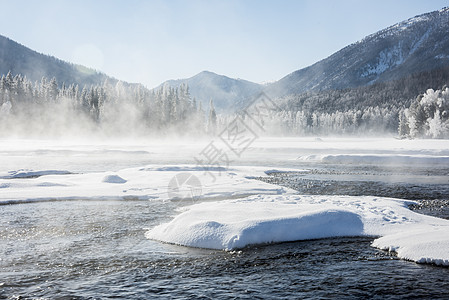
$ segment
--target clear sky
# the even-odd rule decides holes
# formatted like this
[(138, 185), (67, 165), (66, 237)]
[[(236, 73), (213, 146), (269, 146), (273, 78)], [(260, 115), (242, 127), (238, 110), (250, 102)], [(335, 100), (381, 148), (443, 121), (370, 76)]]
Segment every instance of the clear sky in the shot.
[(296, 70), (310, 65), (353, 43), (374, 32), (416, 15), (440, 9), (449, 5), (449, 0), (298, 0), (294, 1), (256, 0), (225, 1), (205, 0), (58, 0), (0, 0), (0, 33), (32, 49), (64, 60), (89, 66), (122, 80), (142, 83), (151, 89), (166, 80), (190, 77), (204, 70), (257, 82), (277, 80)]

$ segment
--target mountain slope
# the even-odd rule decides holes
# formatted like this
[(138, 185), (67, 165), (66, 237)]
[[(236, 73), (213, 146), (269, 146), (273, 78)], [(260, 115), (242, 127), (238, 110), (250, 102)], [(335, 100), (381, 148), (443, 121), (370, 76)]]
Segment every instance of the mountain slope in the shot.
[(355, 87), (368, 85), (373, 83), (399, 79), (412, 73), (426, 71), (442, 67), (449, 66), (449, 7), (441, 10), (421, 15), (399, 23), (373, 34), (358, 42), (346, 47), (327, 58), (308, 67), (294, 72), (269, 86), (267, 92), (273, 96), (281, 96), (289, 94), (297, 94), (308, 91), (314, 91)]
[(186, 79), (172, 80), (167, 81), (160, 86), (178, 87), (182, 84), (187, 84), (190, 89), (190, 94), (198, 101), (202, 103), (203, 107), (208, 107), (211, 98), (214, 102), (215, 108), (221, 112), (236, 108), (235, 106), (242, 102), (242, 100), (249, 98), (262, 90), (262, 86), (255, 83), (240, 79), (235, 79), (220, 75), (208, 71), (204, 71), (194, 76)]
[(43, 76), (50, 78), (55, 77), (59, 83), (65, 82), (66, 84), (70, 84), (74, 83), (82, 85), (100, 84), (107, 79), (112, 83), (116, 82), (117, 80), (106, 75), (85, 67), (68, 63), (53, 57), (41, 54), (5, 37), (0, 35), (0, 75), (6, 75), (10, 70), (13, 75), (18, 74), (26, 75), (29, 80), (36, 81), (40, 81)]

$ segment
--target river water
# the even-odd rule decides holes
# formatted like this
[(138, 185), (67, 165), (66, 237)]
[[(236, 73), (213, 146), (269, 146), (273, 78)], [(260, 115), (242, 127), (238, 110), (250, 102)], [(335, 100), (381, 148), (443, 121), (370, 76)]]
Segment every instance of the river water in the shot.
[[(229, 252), (183, 247), (160, 243), (145, 238), (145, 231), (163, 222), (167, 222), (179, 213), (179, 202), (123, 200), (83, 201), (70, 201), (26, 203), (0, 206), (0, 299), (101, 299), (114, 298), (137, 299), (220, 299), (375, 298), (382, 299), (412, 297), (423, 298), (447, 298), (449, 291), (449, 268), (414, 263), (398, 259), (395, 255), (369, 246), (374, 238), (336, 238), (248, 247), (239, 251)], [(419, 200), (412, 208), (419, 212), (449, 219), (449, 165), (413, 165), (339, 164), (304, 162), (294, 158), (320, 152), (352, 153), (345, 148), (340, 150), (340, 140), (321, 147), (322, 142), (302, 140), (293, 148), (265, 148), (266, 145), (277, 145), (283, 140), (261, 141), (261, 147), (246, 152), (244, 164), (265, 165), (269, 168), (289, 167), (304, 171), (285, 173), (274, 173), (259, 180), (297, 189), (299, 194), (344, 195), (371, 195)], [(196, 146), (128, 146), (59, 144), (28, 141), (2, 141), (0, 155), (1, 161), (0, 172), (23, 169), (42, 170), (66, 170), (73, 172), (109, 171), (148, 164), (196, 163), (193, 158), (203, 149)], [(354, 140), (355, 149), (361, 144), (370, 149), (378, 143)], [(436, 148), (441, 155), (448, 155), (446, 142)], [(389, 144), (398, 143), (395, 149), (413, 141), (388, 140)], [(409, 150), (390, 150), (394, 153), (417, 154)], [(422, 153), (423, 145), (418, 143), (415, 147), (418, 154)]]
[[(394, 255), (371, 247), (372, 238), (337, 238), (250, 247), (232, 252), (188, 248), (165, 244), (146, 239), (144, 235), (149, 228), (170, 220), (176, 214), (179, 203), (150, 201), (80, 201), (71, 201), (30, 203), (0, 206), (0, 299), (96, 299), (115, 298), (138, 299), (149, 298), (207, 299), (350, 298), (377, 298), (382, 299), (412, 297), (446, 298), (449, 290), (449, 268), (418, 264), (398, 259)], [(448, 170), (443, 167), (431, 169), (381, 168), (370, 166), (338, 166), (321, 164), (304, 166), (305, 171), (292, 173), (275, 173), (261, 180), (291, 187), (303, 194), (326, 194), (375, 195), (420, 200), (423, 205), (417, 205), (412, 209), (448, 218), (447, 201), (449, 186), (447, 179)]]

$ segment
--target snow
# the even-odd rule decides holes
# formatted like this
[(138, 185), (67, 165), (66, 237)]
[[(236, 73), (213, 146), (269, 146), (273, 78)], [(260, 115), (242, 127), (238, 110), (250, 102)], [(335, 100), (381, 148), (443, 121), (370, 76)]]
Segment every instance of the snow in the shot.
[(449, 156), (440, 156), (418, 155), (398, 155), (378, 154), (374, 155), (354, 154), (343, 154), (339, 155), (313, 155), (301, 156), (297, 158), (302, 161), (331, 163), (346, 164), (403, 164), (408, 165), (412, 164), (417, 165), (437, 165), (444, 164), (449, 165)]
[(409, 51), (409, 55), (413, 54), (417, 50), (419, 49), (424, 42), (428, 39), (433, 28), (429, 28), (414, 44), (411, 50)]
[[(102, 199), (108, 200), (113, 199), (122, 200), (131, 199), (150, 200), (148, 199), (165, 201), (170, 200), (169, 189), (169, 182), (182, 171), (187, 172), (199, 179), (202, 191), (201, 199), (217, 199), (241, 197), (256, 194), (273, 194), (292, 193), (290, 189), (277, 186), (254, 180), (252, 176), (260, 176), (265, 175), (263, 168), (255, 167), (236, 167), (225, 171), (221, 169), (209, 169), (206, 173), (203, 168), (191, 165), (181, 165), (167, 166), (149, 165), (144, 167), (123, 169), (111, 174), (111, 172), (96, 172), (81, 174), (67, 174), (63, 176), (56, 172), (57, 175), (43, 175), (36, 178), (23, 177), (7, 178), (0, 178), (0, 204), (53, 200)], [(43, 174), (43, 171), (27, 172), (27, 174)], [(193, 198), (188, 194), (180, 194), (184, 198)]]
[(20, 169), (20, 170), (11, 171), (4, 173), (0, 173), (0, 179), (4, 179), (25, 178), (29, 178), (38, 177), (46, 175), (64, 175), (71, 174), (71, 172), (64, 170), (47, 170), (37, 171)]
[(438, 55), (434, 57), (437, 59), (448, 59), (449, 57), (449, 55), (441, 54)]
[(389, 235), (376, 239), (371, 245), (384, 250), (396, 252), (398, 256), (404, 259), (414, 261), (420, 263), (431, 263), (439, 265), (449, 266), (449, 228), (445, 226), (440, 228), (440, 227), (410, 230), (396, 234)]
[(313, 211), (307, 211), (288, 203), (264, 202), (257, 201), (253, 202), (223, 201), (222, 202), (202, 203), (192, 207), (178, 216), (172, 221), (154, 228), (147, 233), (147, 237), (165, 242), (194, 247), (231, 250), (254, 244), (271, 243), (322, 238), (337, 236), (351, 236), (360, 235), (363, 230), (363, 225), (358, 215), (346, 210), (311, 207)]
[(4, 116), (9, 114), (12, 108), (12, 106), (11, 102), (8, 101), (4, 103), (0, 106), (0, 116)]
[(169, 222), (160, 225), (148, 231), (146, 236), (151, 239), (185, 246), (229, 250), (238, 249), (250, 245), (347, 236), (381, 236), (373, 241), (373, 246), (383, 249), (397, 252), (398, 256), (412, 261), (449, 265), (449, 221), (412, 212), (407, 207), (410, 201), (388, 198), (360, 196), (303, 196), (294, 195), (264, 196), (258, 195), (241, 199), (213, 202), (207, 202), (193, 205)]
[(103, 178), (102, 182), (107, 183), (109, 183), (122, 184), (127, 182), (127, 180), (123, 179), (123, 178), (117, 175), (108, 175)]
[(397, 45), (396, 45), (390, 49), (383, 50), (379, 54), (374, 65), (368, 64), (361, 69), (365, 71), (360, 75), (363, 77), (374, 75), (379, 75), (383, 73), (387, 70), (391, 68), (399, 65), (403, 63), (404, 59), (402, 51), (402, 44), (401, 42)]
[[(0, 204), (79, 199), (88, 200), (144, 200), (159, 201), (186, 200), (185, 204), (195, 204), (187, 207), (170, 221), (149, 230), (146, 237), (160, 241), (188, 246), (221, 249), (234, 249), (261, 243), (272, 243), (339, 236), (373, 236), (373, 246), (390, 251), (395, 251), (399, 257), (413, 261), (449, 265), (449, 221), (418, 214), (407, 209), (409, 201), (378, 197), (320, 196), (298, 195), (293, 190), (259, 181), (254, 178), (278, 171), (304, 171), (304, 167), (318, 163), (347, 164), (395, 164), (430, 168), (449, 166), (449, 140), (398, 140), (391, 138), (347, 138), (311, 137), (307, 138), (258, 138), (238, 157), (231, 157), (232, 163), (228, 168), (221, 166), (211, 166), (206, 170), (195, 164), (194, 158), (210, 141), (185, 142), (181, 140), (174, 143), (151, 141), (105, 143), (101, 141), (95, 143), (81, 142), (13, 140), (0, 140)], [(182, 180), (181, 174), (188, 175)]]

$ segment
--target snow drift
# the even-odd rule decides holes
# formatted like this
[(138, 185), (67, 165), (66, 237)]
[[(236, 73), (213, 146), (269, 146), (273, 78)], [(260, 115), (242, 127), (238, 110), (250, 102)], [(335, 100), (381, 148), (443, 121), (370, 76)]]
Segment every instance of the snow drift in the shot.
[(171, 222), (159, 225), (147, 232), (146, 236), (151, 239), (185, 246), (229, 250), (237, 249), (252, 245), (345, 236), (368, 236), (381, 237), (373, 241), (373, 246), (383, 249), (396, 252), (399, 257), (413, 261), (449, 265), (449, 221), (415, 213), (406, 208), (409, 201), (388, 198), (337, 196), (308, 196), (286, 195), (280, 196), (250, 196), (244, 199), (202, 203), (191, 206), (188, 210), (175, 217)]

